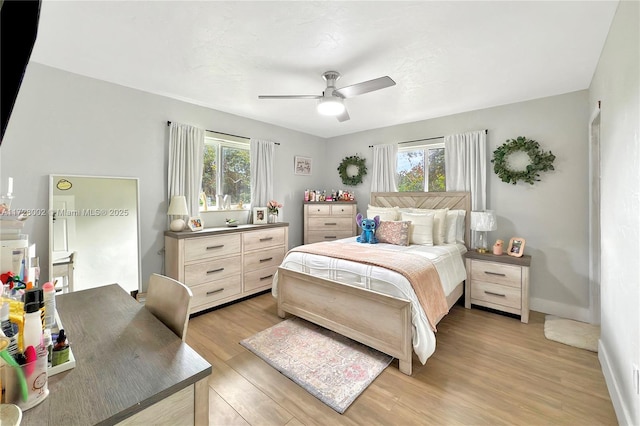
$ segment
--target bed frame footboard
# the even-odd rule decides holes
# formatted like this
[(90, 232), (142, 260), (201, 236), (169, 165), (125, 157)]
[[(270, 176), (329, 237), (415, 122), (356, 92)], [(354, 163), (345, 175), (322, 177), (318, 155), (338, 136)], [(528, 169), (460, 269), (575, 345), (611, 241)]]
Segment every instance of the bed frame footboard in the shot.
[(368, 290), (341, 284), (337, 282), (282, 268), (278, 268), (278, 285), (277, 309), (279, 317), (284, 318), (287, 313), (300, 317), (399, 359), (399, 370), (408, 375), (412, 373), (412, 337), (411, 306), (409, 301), (404, 300)]

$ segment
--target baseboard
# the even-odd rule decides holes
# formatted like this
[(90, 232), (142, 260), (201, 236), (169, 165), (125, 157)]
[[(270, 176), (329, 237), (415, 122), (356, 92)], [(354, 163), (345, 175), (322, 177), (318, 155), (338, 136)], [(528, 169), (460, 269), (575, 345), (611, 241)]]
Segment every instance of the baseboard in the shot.
[(613, 372), (607, 350), (602, 340), (599, 340), (598, 351), (598, 357), (613, 406), (618, 420), (618, 424), (623, 425), (633, 425), (628, 407), (625, 406), (624, 400), (621, 396), (620, 388)]
[(590, 323), (592, 319), (592, 316), (589, 308), (580, 307), (544, 299), (530, 298), (529, 305), (530, 303), (530, 310), (544, 313), (583, 322)]

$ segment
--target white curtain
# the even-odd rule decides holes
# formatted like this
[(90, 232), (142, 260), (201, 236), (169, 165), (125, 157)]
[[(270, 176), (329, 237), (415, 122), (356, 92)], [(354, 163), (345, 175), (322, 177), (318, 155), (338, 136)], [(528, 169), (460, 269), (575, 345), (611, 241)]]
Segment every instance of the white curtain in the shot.
[[(266, 206), (268, 202), (273, 198), (273, 176), (275, 149), (275, 143), (270, 141), (254, 139), (250, 139), (250, 162), (251, 184), (251, 207), (257, 207)], [(252, 215), (250, 215), (249, 222), (252, 222)]]
[(396, 175), (397, 151), (397, 144), (381, 144), (373, 146), (373, 170), (372, 177), (371, 192), (397, 192)]
[(168, 201), (172, 196), (185, 195), (190, 216), (199, 216), (199, 195), (201, 190), (204, 150), (204, 130), (188, 125), (171, 122), (169, 132), (169, 144), (168, 185)]
[[(446, 191), (465, 191), (471, 193), (471, 209), (475, 211), (482, 211), (486, 209), (486, 177), (487, 165), (486, 130), (481, 130), (459, 134), (444, 136), (445, 152)], [(471, 241), (476, 242), (476, 236), (472, 230)], [(471, 248), (475, 244), (469, 244)]]

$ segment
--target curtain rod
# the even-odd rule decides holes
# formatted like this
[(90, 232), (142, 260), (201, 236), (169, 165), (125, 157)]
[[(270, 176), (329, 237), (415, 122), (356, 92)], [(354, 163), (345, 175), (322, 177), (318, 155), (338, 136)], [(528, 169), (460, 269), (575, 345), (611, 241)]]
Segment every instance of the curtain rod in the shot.
[[(242, 136), (227, 133), (211, 130), (205, 129), (206, 131), (234, 137), (245, 139), (250, 139), (250, 138)], [(167, 121), (167, 126), (169, 126), (171, 125), (171, 121)], [(278, 142), (274, 142), (275, 145), (280, 145), (280, 143)]]
[[(440, 139), (444, 138), (446, 136), (437, 136), (439, 137), (435, 137), (420, 139), (408, 141), (399, 142), (398, 145), (403, 144), (417, 142), (422, 141), (426, 141)], [(488, 129), (485, 129), (485, 134), (488, 134)], [(369, 148), (371, 148), (375, 145), (369, 145)]]

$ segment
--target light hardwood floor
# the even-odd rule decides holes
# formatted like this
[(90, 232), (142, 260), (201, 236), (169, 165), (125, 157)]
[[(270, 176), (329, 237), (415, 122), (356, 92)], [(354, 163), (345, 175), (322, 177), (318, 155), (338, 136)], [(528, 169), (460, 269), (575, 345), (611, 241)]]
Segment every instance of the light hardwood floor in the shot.
[(476, 309), (468, 310), (457, 304), (438, 326), (436, 352), (423, 367), (414, 355), (412, 377), (401, 374), (396, 360), (365, 390), (343, 415), (337, 413), (240, 345), (239, 341), (271, 326), (281, 320), (276, 314), (275, 301), (269, 292), (250, 299), (192, 318), (189, 325), (187, 342), (214, 366), (210, 379), (210, 425), (481, 425), (616, 425), (617, 421), (596, 354), (547, 340), (544, 336), (544, 314), (532, 312), (528, 325), (516, 319)]

